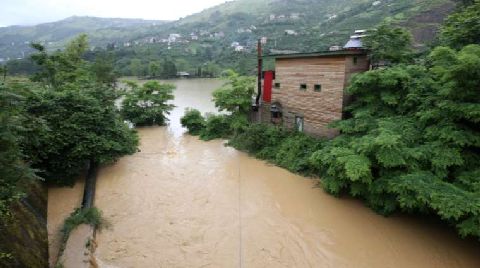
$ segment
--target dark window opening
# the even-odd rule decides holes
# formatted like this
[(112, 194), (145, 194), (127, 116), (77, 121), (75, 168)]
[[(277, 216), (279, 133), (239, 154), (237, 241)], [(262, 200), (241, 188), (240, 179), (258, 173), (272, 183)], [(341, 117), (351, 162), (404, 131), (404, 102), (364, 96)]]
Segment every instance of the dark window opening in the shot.
[(353, 57), (353, 64), (356, 65), (358, 61), (358, 57)]
[(307, 85), (305, 84), (300, 84), (300, 90), (307, 90)]
[(314, 91), (317, 92), (321, 92), (322, 88), (321, 84), (315, 84), (314, 87)]
[(280, 89), (281, 85), (280, 83), (275, 83), (274, 86), (274, 88), (279, 89)]
[(279, 104), (273, 104), (270, 109), (271, 115), (271, 122), (275, 124), (281, 124), (282, 120), (282, 112), (281, 105)]

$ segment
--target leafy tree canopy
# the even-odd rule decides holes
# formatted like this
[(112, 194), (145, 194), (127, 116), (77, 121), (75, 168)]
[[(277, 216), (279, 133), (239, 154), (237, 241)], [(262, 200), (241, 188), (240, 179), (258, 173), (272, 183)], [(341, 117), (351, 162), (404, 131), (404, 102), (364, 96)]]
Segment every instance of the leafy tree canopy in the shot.
[(454, 13), (447, 18), (441, 30), (441, 34), (440, 39), (443, 44), (458, 49), (469, 44), (480, 44), (480, 0), (475, 0), (473, 1), (468, 1), (460, 11)]
[(408, 31), (402, 28), (396, 27), (392, 27), (386, 24), (381, 24), (379, 27), (369, 32), (369, 33), (364, 39), (365, 47), (370, 50), (370, 59), (373, 65), (384, 63), (388, 64), (407, 63), (411, 63), (413, 59), (413, 53), (411, 45), (412, 37)]
[(122, 107), (121, 112), (124, 118), (136, 125), (142, 126), (149, 125), (164, 125), (167, 119), (166, 117), (173, 108), (175, 106), (168, 102), (174, 99), (173, 91), (176, 87), (171, 84), (162, 84), (155, 81), (150, 81), (140, 86), (131, 82), (127, 84), (131, 89), (126, 93), (125, 98), (122, 103)]
[(47, 129), (33, 133), (40, 138), (36, 141), (26, 140), (23, 145), (26, 157), (33, 166), (41, 171), (40, 175), (46, 178), (50, 182), (61, 184), (71, 184), (74, 178), (80, 174), (88, 162), (105, 163), (114, 161), (122, 155), (135, 153), (138, 142), (136, 133), (123, 123), (115, 107), (114, 102), (118, 95), (112, 82), (113, 74), (107, 60), (92, 66), (82, 59), (83, 54), (88, 47), (86, 36), (82, 35), (70, 43), (64, 51), (59, 51), (52, 54), (47, 53), (42, 46), (34, 45), (39, 52), (33, 56), (34, 61), (41, 67), (40, 72), (35, 75), (32, 80), (42, 82), (43, 86), (39, 87), (34, 84), (25, 84), (19, 87), (24, 89), (26, 100), (25, 107), (29, 114), (44, 121)]

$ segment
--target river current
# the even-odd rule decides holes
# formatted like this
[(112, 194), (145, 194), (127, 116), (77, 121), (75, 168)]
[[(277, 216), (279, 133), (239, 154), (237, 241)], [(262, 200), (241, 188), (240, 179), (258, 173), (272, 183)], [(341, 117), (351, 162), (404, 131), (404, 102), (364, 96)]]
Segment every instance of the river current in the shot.
[[(174, 103), (177, 107), (171, 112), (169, 126), (138, 129), (141, 140), (139, 153), (121, 158), (117, 163), (102, 168), (99, 172), (95, 203), (111, 226), (96, 235), (98, 245), (96, 256), (100, 267), (321, 267), (480, 267), (480, 243), (460, 239), (454, 231), (435, 222), (407, 216), (394, 216), (386, 218), (376, 214), (357, 200), (346, 198), (339, 199), (324, 193), (313, 179), (304, 178), (225, 146), (222, 140), (205, 142), (186, 134), (179, 121), (186, 107), (193, 107), (205, 112), (214, 112), (215, 108), (211, 100), (211, 93), (223, 83), (218, 80), (207, 79), (171, 80), (177, 86)], [(50, 188), (49, 193), (49, 228), (51, 253), (58, 243), (58, 231), (64, 218), (81, 202), (82, 181), (72, 189)]]

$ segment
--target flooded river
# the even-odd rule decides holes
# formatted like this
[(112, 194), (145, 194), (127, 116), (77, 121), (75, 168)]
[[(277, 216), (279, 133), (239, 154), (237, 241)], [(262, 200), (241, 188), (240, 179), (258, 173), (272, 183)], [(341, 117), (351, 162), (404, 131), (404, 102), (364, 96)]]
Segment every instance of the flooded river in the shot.
[[(359, 202), (351, 199), (336, 199), (318, 188), (313, 180), (298, 176), (225, 146), (223, 141), (204, 142), (185, 134), (178, 121), (186, 107), (194, 107), (208, 113), (215, 110), (210, 100), (210, 93), (222, 83), (216, 80), (178, 80), (175, 95), (177, 108), (172, 112), (170, 126), (139, 129), (141, 139), (140, 152), (123, 158), (115, 164), (100, 169), (95, 203), (102, 211), (112, 227), (97, 234), (98, 248), (96, 252), (100, 267), (334, 267), (480, 267), (480, 243), (460, 240), (452, 230), (424, 220), (400, 216), (387, 218), (377, 215)], [(78, 197), (75, 192), (51, 189), (49, 199), (49, 223), (62, 217)]]

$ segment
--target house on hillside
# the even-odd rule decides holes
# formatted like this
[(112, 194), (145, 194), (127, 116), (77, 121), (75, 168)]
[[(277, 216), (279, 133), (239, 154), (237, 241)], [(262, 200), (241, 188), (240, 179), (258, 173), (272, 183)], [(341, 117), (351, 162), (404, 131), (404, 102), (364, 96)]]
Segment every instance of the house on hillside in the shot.
[(270, 55), (263, 58), (273, 58), (275, 62), (275, 70), (264, 72), (262, 99), (258, 112), (253, 114), (253, 121), (277, 124), (290, 129), (294, 129), (314, 136), (333, 137), (337, 135), (339, 130), (328, 128), (328, 125), (334, 121), (342, 119), (344, 110), (349, 101), (349, 97), (345, 90), (354, 74), (369, 70), (370, 66), (366, 51), (360, 48), (310, 53), (302, 53)]

